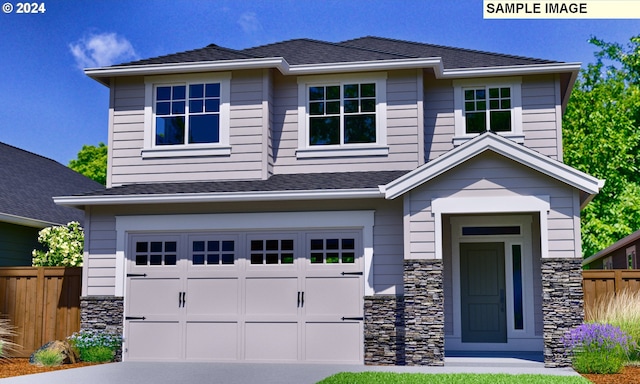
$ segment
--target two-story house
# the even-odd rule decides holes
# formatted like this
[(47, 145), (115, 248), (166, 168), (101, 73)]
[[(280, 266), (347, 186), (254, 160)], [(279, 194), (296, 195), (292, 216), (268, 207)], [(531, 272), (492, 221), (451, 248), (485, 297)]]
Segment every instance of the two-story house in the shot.
[(583, 321), (581, 278), (580, 209), (599, 191), (604, 182), (563, 164), (561, 118), (581, 65), (373, 37), (365, 37), (336, 43), (299, 39), (239, 50), (215, 46), (85, 71), (88, 76), (110, 88), (108, 189), (95, 193), (55, 198), (59, 204), (81, 207), (86, 211), (86, 253), (83, 288), (83, 328), (108, 327), (124, 334), (124, 360), (307, 362), (333, 362), (363, 364), (443, 365), (445, 354), (537, 352), (549, 367), (569, 365), (561, 340), (565, 331)]

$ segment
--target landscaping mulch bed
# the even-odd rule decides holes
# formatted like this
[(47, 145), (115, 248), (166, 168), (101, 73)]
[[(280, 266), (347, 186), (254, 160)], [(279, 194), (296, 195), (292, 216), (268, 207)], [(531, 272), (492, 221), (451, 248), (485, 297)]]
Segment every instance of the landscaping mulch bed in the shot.
[(91, 363), (81, 362), (73, 364), (65, 364), (55, 367), (42, 367), (30, 364), (28, 358), (11, 358), (9, 359), (0, 359), (0, 378), (4, 378), (32, 374), (40, 373), (64, 369), (76, 368), (86, 366), (94, 365), (97, 363)]
[(596, 384), (631, 384), (640, 383), (640, 367), (624, 367), (621, 373), (617, 374), (600, 375), (596, 374), (587, 374), (581, 375)]
[[(28, 358), (13, 358), (9, 359), (0, 360), (0, 378), (4, 378), (52, 371), (64, 369), (68, 369), (94, 365), (97, 363), (87, 363), (83, 362), (72, 364), (66, 364), (56, 367), (41, 367), (30, 364)], [(589, 374), (581, 375), (593, 383), (598, 384), (631, 384), (640, 383), (640, 367), (625, 367), (621, 373), (607, 375)]]

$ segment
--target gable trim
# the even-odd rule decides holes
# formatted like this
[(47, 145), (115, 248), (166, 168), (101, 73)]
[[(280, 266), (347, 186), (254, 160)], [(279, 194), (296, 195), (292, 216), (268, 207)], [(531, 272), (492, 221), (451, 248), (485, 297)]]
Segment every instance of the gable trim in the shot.
[[(496, 134), (484, 133), (464, 144), (408, 173), (379, 188), (387, 199), (394, 199), (488, 150), (492, 151), (580, 190), (585, 192), (590, 196), (597, 194), (604, 184), (604, 180), (598, 179), (569, 166)], [(583, 204), (589, 201), (588, 197)]]

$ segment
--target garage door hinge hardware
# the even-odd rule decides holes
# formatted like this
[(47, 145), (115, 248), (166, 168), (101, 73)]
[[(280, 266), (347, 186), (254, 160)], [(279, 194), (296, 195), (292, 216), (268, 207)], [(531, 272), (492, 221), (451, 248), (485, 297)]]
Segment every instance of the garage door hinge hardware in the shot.
[(142, 274), (131, 274), (129, 273), (125, 276), (130, 277), (146, 277), (147, 275), (146, 273)]
[(341, 275), (363, 275), (363, 272), (342, 272)]
[(341, 317), (342, 321), (349, 320), (361, 320), (361, 321), (365, 319), (362, 317)]
[(125, 320), (146, 320), (146, 317), (140, 317), (129, 316), (125, 317)]

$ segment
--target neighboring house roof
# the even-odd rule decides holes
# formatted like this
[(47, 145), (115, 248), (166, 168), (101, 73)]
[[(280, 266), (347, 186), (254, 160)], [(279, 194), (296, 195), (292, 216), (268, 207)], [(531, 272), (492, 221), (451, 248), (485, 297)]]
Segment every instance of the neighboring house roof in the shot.
[(379, 189), (380, 185), (386, 184), (408, 172), (406, 171), (378, 171), (374, 172), (354, 172), (287, 174), (272, 175), (268, 180), (223, 181), (174, 183), (131, 184), (74, 196), (63, 196), (54, 198), (56, 203), (74, 206), (108, 204), (132, 204), (178, 202), (243, 201), (252, 201), (286, 199), (314, 199), (383, 197)]
[(587, 265), (592, 263), (600, 259), (609, 255), (615, 251), (624, 247), (640, 239), (640, 229), (627, 236), (619, 240), (613, 244), (601, 251), (583, 260), (582, 265)]
[(0, 142), (0, 209), (0, 221), (35, 227), (43, 227), (54, 224), (65, 224), (71, 221), (83, 221), (84, 213), (78, 209), (60, 206), (54, 203), (52, 196), (73, 194), (104, 189), (102, 185), (82, 175), (55, 161), (21, 149)]
[(492, 132), (485, 132), (437, 158), (394, 180), (381, 188), (387, 199), (393, 199), (423, 184), (485, 151), (492, 151), (524, 165), (529, 168), (565, 183), (583, 192), (581, 196), (581, 206), (586, 205), (599, 191), (604, 184), (604, 180), (600, 180), (567, 165)]

